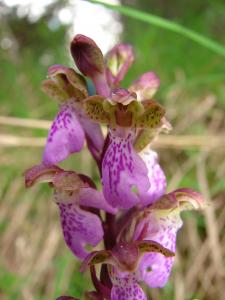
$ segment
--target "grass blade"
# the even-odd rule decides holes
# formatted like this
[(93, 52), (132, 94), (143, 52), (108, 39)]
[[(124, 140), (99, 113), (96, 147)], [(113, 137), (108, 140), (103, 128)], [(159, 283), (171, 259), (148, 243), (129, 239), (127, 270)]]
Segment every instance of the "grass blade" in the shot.
[(172, 21), (170, 21), (154, 15), (140, 11), (134, 9), (129, 7), (118, 5), (110, 4), (100, 0), (88, 0), (92, 3), (100, 4), (108, 8), (118, 12), (122, 14), (133, 18), (150, 24), (179, 34), (184, 36), (204, 47), (207, 48), (220, 55), (225, 56), (225, 47), (213, 40), (192, 30)]

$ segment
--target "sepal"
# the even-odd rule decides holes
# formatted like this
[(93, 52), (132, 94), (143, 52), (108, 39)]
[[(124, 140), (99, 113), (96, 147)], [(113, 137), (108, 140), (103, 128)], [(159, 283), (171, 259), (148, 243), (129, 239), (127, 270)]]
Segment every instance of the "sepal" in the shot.
[(54, 65), (48, 68), (48, 79), (42, 82), (42, 90), (49, 96), (57, 101), (57, 102), (61, 103), (73, 97), (76, 101), (80, 101), (87, 97), (88, 95), (86, 83), (83, 77), (75, 72), (72, 68), (66, 67), (62, 65)]
[(160, 80), (158, 76), (153, 72), (147, 72), (140, 76), (140, 78), (133, 82), (133, 83), (129, 88), (129, 90), (136, 93), (138, 98), (138, 101), (142, 101), (147, 99), (151, 99), (154, 95), (158, 89), (160, 84)]
[(62, 171), (64, 170), (54, 165), (47, 166), (43, 164), (39, 164), (41, 165), (36, 165), (30, 168), (24, 172), (25, 180), (25, 184), (26, 188), (28, 188), (36, 184), (36, 183), (51, 182), (52, 182), (54, 176), (58, 173), (64, 172)]
[(110, 86), (112, 87), (116, 87), (123, 79), (132, 64), (134, 60), (134, 52), (132, 46), (127, 44), (120, 44), (118, 45), (117, 45), (108, 52), (106, 56), (106, 70), (107, 80)]

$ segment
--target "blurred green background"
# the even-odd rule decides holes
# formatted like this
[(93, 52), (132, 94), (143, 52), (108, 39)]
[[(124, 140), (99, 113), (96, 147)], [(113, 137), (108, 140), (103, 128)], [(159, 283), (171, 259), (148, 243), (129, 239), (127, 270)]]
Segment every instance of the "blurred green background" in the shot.
[[(170, 281), (163, 290), (153, 289), (149, 292), (149, 299), (180, 300), (200, 299), (205, 300), (223, 300), (225, 291), (225, 179), (225, 142), (224, 119), (225, 97), (225, 57), (219, 55), (178, 34), (123, 16), (99, 6), (79, 0), (71, 0), (53, 1), (49, 0), (29, 1), (4, 0), (0, 2), (0, 178), (0, 299), (26, 300), (53, 299), (63, 294), (73, 295), (82, 299), (82, 293), (90, 284), (87, 274), (83, 275), (79, 274), (79, 265), (64, 244), (60, 229), (57, 209), (51, 199), (50, 191), (46, 188), (38, 187), (28, 191), (24, 190), (22, 174), (25, 169), (40, 162), (49, 123), (35, 120), (52, 120), (57, 110), (57, 105), (40, 91), (40, 83), (46, 76), (48, 67), (55, 63), (74, 67), (69, 52), (69, 42), (75, 33), (89, 34), (105, 52), (117, 41), (129, 42), (135, 47), (136, 61), (123, 84), (126, 88), (138, 75), (153, 69), (161, 79), (161, 87), (155, 98), (167, 108), (167, 116), (174, 128), (171, 137), (161, 138), (155, 146), (160, 155), (160, 160), (168, 179), (168, 191), (183, 186), (191, 187), (202, 192), (209, 204), (204, 213), (183, 213), (184, 226), (178, 237), (178, 247), (176, 263)], [(123, 0), (119, 3), (151, 13), (181, 24), (217, 41), (225, 46), (225, 2), (221, 0), (174, 0), (170, 1), (154, 0)], [(97, 180), (95, 166), (87, 152), (75, 155), (62, 165), (69, 168), (85, 172)]]

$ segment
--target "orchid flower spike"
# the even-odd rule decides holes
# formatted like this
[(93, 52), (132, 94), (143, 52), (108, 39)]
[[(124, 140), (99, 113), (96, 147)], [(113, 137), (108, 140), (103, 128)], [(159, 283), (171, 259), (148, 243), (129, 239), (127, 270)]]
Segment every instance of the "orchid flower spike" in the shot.
[[(200, 194), (187, 188), (178, 189), (168, 194), (166, 177), (159, 163), (158, 154), (152, 150), (151, 144), (161, 132), (168, 132), (172, 127), (165, 117), (166, 111), (158, 102), (152, 99), (159, 87), (161, 81), (152, 70), (142, 75), (127, 88), (121, 88), (120, 84), (134, 61), (134, 52), (131, 46), (126, 44), (118, 44), (104, 56), (96, 43), (91, 39), (83, 35), (76, 35), (71, 43), (71, 54), (81, 75), (71, 68), (60, 65), (51, 66), (48, 71), (48, 78), (42, 83), (42, 88), (45, 93), (56, 100), (59, 106), (59, 111), (50, 129), (41, 164), (33, 167), (25, 172), (25, 184), (28, 189), (37, 183), (47, 183), (53, 190), (53, 199), (58, 207), (63, 235), (67, 246), (78, 259), (82, 260), (81, 271), (89, 269), (95, 290), (85, 291), (84, 300), (147, 300), (147, 296), (141, 286), (142, 282), (151, 288), (164, 287), (170, 276), (175, 257), (177, 232), (183, 225), (180, 214), (183, 210), (200, 209), (206, 205)], [(88, 176), (63, 169), (55, 165), (66, 159), (69, 155), (82, 151), (85, 141), (98, 166), (100, 177), (97, 182), (102, 184), (102, 191), (97, 190), (96, 185)], [(96, 94), (89, 96), (84, 76), (89, 77), (94, 83)], [(61, 296), (56, 300), (75, 300), (76, 298), (69, 296)], [(104, 137), (101, 125), (108, 127)], [(96, 265), (100, 266), (100, 274), (96, 273)]]

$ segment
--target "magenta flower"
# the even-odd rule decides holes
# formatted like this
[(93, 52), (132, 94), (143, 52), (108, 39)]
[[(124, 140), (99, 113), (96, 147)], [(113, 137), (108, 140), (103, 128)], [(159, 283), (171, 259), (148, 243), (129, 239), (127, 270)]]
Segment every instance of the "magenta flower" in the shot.
[[(103, 191), (107, 201), (113, 206), (127, 209), (135, 205), (140, 203), (141, 199), (139, 195), (140, 191), (147, 192), (150, 187), (148, 175), (148, 169), (134, 148), (135, 139), (137, 138), (138, 129), (145, 128), (155, 128), (161, 126), (161, 120), (165, 112), (161, 106), (152, 100), (146, 100), (141, 103), (137, 101), (135, 94), (123, 89), (117, 89), (112, 92), (110, 98), (106, 98), (98, 96), (93, 96), (86, 99), (85, 104), (85, 109), (88, 116), (92, 119), (109, 125), (108, 146), (105, 153), (102, 165), (102, 175)], [(124, 183), (126, 180), (126, 186)]]
[(94, 123), (86, 117), (82, 109), (83, 100), (88, 96), (85, 80), (71, 68), (66, 67), (59, 65), (54, 65), (48, 69), (48, 79), (43, 82), (42, 88), (47, 94), (58, 102), (60, 109), (53, 123), (49, 132), (45, 149), (43, 156), (43, 163), (48, 164), (54, 164), (65, 160), (70, 154), (81, 151), (84, 145), (85, 137), (90, 150), (93, 155), (98, 160), (103, 147), (103, 136), (100, 128), (98, 124)]
[(138, 283), (135, 272), (138, 266), (139, 262), (145, 253), (161, 253), (161, 255), (168, 257), (174, 256), (173, 252), (165, 248), (156, 242), (152, 241), (144, 241), (122, 242), (115, 245), (111, 250), (107, 250), (97, 251), (93, 252), (87, 256), (83, 263), (81, 267), (81, 271), (84, 271), (88, 268), (100, 263), (108, 264), (108, 269), (112, 283), (112, 288), (110, 294), (110, 300), (141, 299), (147, 299), (144, 292)]
[[(76, 256), (80, 259), (85, 258), (88, 253), (85, 247), (88, 244), (94, 247), (102, 240), (104, 234), (101, 221), (98, 215), (92, 212), (91, 208), (97, 208), (113, 214), (116, 212), (105, 200), (103, 194), (95, 189), (91, 181), (85, 176), (79, 175), (72, 171), (65, 171), (62, 169), (55, 166), (51, 166), (37, 165), (26, 171), (25, 178), (26, 187), (30, 187), (39, 182), (49, 182), (54, 190), (54, 195), (53, 197), (55, 202), (59, 207), (61, 223), (65, 241), (68, 246), (74, 254)], [(82, 207), (86, 207), (85, 211)]]

